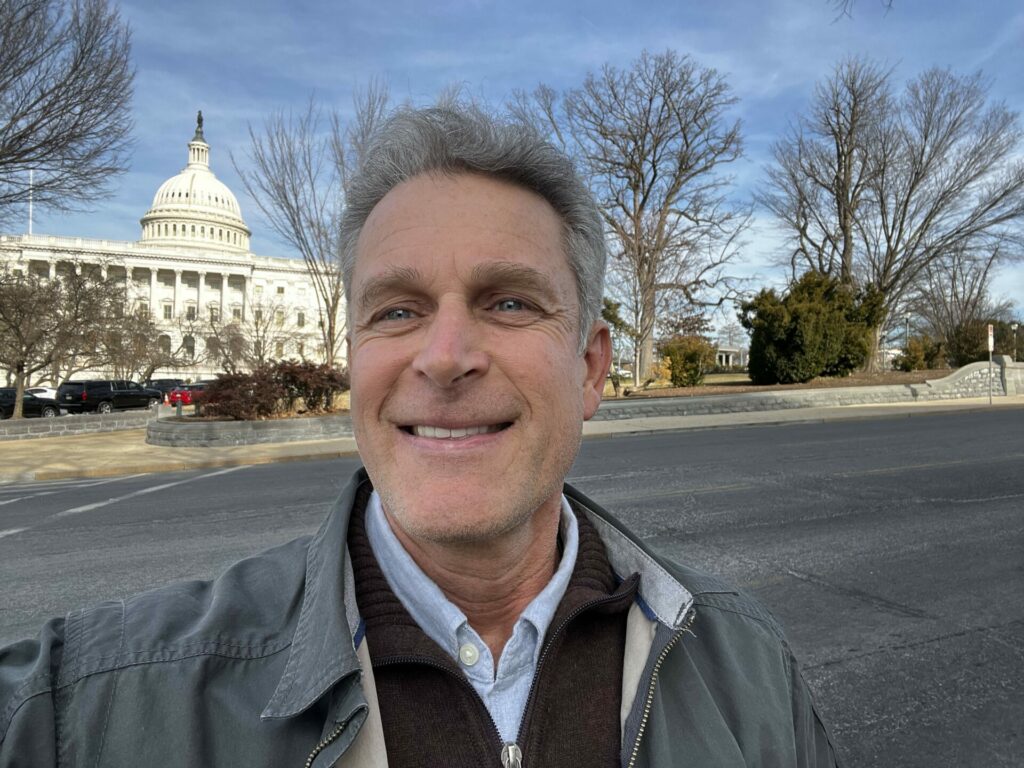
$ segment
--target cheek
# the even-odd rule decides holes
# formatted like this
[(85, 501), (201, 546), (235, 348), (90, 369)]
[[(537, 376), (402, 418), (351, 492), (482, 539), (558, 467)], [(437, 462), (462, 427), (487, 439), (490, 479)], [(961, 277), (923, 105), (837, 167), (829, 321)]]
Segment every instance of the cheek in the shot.
[(368, 404), (383, 399), (403, 368), (401, 355), (397, 354), (398, 350), (388, 349), (386, 345), (368, 343), (361, 346), (354, 346), (349, 360), (351, 375), (350, 381), (352, 409), (357, 410)]

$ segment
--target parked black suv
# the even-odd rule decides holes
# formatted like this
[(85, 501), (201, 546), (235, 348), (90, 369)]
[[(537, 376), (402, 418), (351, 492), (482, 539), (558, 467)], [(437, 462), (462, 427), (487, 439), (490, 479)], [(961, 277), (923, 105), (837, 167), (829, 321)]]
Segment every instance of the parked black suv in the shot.
[[(55, 417), (59, 415), (60, 409), (56, 401), (49, 398), (39, 397), (30, 393), (25, 393), (23, 397), (23, 417)], [(16, 388), (0, 388), (0, 418), (7, 419), (12, 416), (16, 398)]]
[(143, 386), (159, 390), (166, 397), (171, 390), (185, 385), (185, 380), (178, 378), (160, 378), (156, 379), (151, 379), (146, 381)]
[(136, 408), (146, 408), (163, 401), (163, 393), (156, 389), (144, 387), (138, 383), (124, 380), (82, 380), (65, 382), (58, 387), (57, 400), (61, 407), (72, 413), (92, 412), (107, 413), (117, 410)]

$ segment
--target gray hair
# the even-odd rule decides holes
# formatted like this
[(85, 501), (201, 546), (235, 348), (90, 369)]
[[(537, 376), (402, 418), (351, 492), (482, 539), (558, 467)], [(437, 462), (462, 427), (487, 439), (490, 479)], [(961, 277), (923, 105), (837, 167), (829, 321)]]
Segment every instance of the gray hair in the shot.
[(518, 185), (543, 197), (559, 215), (564, 225), (564, 248), (575, 276), (580, 312), (580, 352), (584, 350), (591, 325), (600, 317), (607, 255), (600, 212), (589, 190), (576, 173), (571, 160), (530, 128), (517, 124), (502, 123), (474, 108), (444, 106), (422, 109), (402, 108), (389, 118), (376, 133), (346, 193), (346, 205), (340, 223), (340, 261), (347, 300), (351, 306), (351, 284), (359, 235), (371, 212), (387, 193), (403, 182), (424, 173), (456, 174), (462, 172), (478, 173)]

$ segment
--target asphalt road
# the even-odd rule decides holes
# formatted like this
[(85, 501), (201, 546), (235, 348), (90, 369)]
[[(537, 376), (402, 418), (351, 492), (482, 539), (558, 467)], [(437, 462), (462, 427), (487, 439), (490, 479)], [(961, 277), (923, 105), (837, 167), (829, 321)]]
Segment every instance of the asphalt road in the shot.
[[(1024, 755), (1024, 408), (993, 412), (951, 413), (845, 422), (719, 429), (587, 441), (570, 479), (613, 511), (652, 545), (671, 556), (716, 573), (758, 595), (784, 623), (846, 766), (1022, 766)], [(89, 481), (0, 487), (0, 644), (33, 633), (44, 618), (99, 599), (120, 597), (170, 580), (209, 577), (237, 558), (316, 528), (356, 462), (335, 460)]]

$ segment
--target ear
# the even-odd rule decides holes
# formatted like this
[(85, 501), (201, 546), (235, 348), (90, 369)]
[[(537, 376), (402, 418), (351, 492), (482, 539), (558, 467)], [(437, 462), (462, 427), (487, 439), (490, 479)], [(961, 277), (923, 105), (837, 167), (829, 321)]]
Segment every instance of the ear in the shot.
[(583, 355), (583, 362), (585, 366), (585, 376), (583, 392), (584, 420), (589, 420), (595, 414), (602, 398), (606, 377), (609, 371), (612, 357), (610, 332), (606, 323), (602, 320), (597, 320), (591, 328)]

